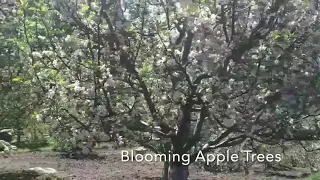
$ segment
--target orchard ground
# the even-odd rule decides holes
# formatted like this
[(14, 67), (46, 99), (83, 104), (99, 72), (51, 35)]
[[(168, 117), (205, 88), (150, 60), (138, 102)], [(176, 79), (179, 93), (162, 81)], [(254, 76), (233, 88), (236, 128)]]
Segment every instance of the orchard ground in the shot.
[[(58, 175), (61, 177), (68, 177), (68, 179), (85, 180), (91, 179), (92, 180), (154, 180), (161, 178), (162, 162), (145, 162), (147, 161), (139, 162), (121, 162), (121, 150), (109, 148), (109, 149), (98, 150), (99, 156), (101, 157), (94, 159), (81, 159), (81, 160), (61, 158), (58, 153), (48, 151), (36, 152), (19, 152), (6, 158), (1, 156), (0, 163), (0, 179), (10, 179), (13, 174), (17, 174), (23, 170), (34, 167), (50, 167), (58, 170)], [(220, 174), (214, 175), (213, 173), (204, 171), (194, 165), (190, 166), (190, 180), (231, 180), (235, 179), (239, 180), (244, 179), (242, 180), (275, 179), (284, 180), (287, 178), (273, 177), (267, 177), (262, 174), (253, 174), (246, 176), (242, 173), (236, 173)], [(27, 180), (34, 178), (23, 175), (23, 179)], [(11, 173), (10, 177), (7, 173)], [(310, 180), (313, 178), (305, 178)], [(16, 176), (15, 179), (19, 179)]]

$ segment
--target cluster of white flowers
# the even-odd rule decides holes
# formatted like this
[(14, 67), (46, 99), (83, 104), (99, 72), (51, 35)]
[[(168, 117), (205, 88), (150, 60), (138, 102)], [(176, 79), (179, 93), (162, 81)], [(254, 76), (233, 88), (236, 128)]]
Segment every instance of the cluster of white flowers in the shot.
[(86, 88), (81, 86), (79, 81), (76, 81), (74, 84), (74, 91), (77, 93), (81, 92), (85, 90), (85, 89)]
[(37, 114), (36, 117), (37, 122), (38, 121), (42, 121), (43, 119), (43, 115), (41, 114)]
[(34, 51), (36, 52), (32, 52), (32, 56), (35, 58), (42, 58), (42, 54), (40, 52)]
[(54, 89), (51, 89), (49, 90), (47, 95), (49, 99), (52, 99), (54, 96), (56, 92)]
[(57, 59), (53, 60), (53, 66), (55, 66), (57, 68), (61, 68), (63, 64), (62, 63), (62, 62)]
[(49, 57), (53, 57), (55, 53), (52, 51), (44, 51), (43, 50), (42, 55)]
[(108, 114), (108, 112), (105, 106), (103, 105), (99, 105), (98, 107), (97, 105), (96, 111), (96, 115), (99, 116), (104, 116)]

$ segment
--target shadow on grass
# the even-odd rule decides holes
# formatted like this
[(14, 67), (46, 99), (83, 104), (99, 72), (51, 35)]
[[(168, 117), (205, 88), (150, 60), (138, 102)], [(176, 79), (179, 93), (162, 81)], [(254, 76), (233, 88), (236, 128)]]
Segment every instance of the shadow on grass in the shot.
[(85, 154), (73, 152), (60, 152), (60, 158), (68, 159), (83, 160), (104, 160), (106, 159), (106, 155), (100, 155), (96, 153)]
[(31, 152), (37, 152), (41, 151), (45, 148), (47, 148), (51, 146), (50, 142), (48, 140), (44, 139), (43, 140), (31, 141), (21, 141), (19, 145), (18, 146), (16, 142), (15, 142), (11, 144), (17, 146), (18, 149), (27, 149)]

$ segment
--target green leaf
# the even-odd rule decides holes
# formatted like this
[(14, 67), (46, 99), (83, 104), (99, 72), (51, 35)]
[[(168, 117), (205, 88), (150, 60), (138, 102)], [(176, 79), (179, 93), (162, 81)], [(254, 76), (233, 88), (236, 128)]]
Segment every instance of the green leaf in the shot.
[(86, 5), (84, 6), (80, 9), (81, 14), (82, 13), (87, 12), (90, 8), (90, 6)]
[(188, 13), (194, 13), (198, 11), (199, 7), (197, 5), (193, 4), (194, 5), (188, 5), (186, 10), (187, 10)]
[(31, 27), (37, 26), (35, 25), (38, 24), (34, 21), (28, 21), (27, 24)]
[(28, 6), (28, 0), (20, 0), (20, 5), (25, 8)]
[(35, 117), (40, 113), (37, 112), (33, 112), (32, 116)]
[(49, 10), (48, 9), (47, 7), (41, 7), (41, 11), (45, 13)]
[(52, 70), (51, 73), (52, 76), (55, 77), (56, 77), (58, 73), (57, 72), (56, 70)]
[(22, 83), (26, 85), (31, 85), (31, 81), (29, 80), (25, 81)]
[(89, 20), (94, 20), (95, 16), (95, 14), (94, 13), (90, 13), (88, 17)]
[(64, 84), (67, 82), (65, 80), (61, 78), (59, 81), (59, 83), (63, 85)]
[(128, 29), (128, 31), (135, 31), (137, 29), (133, 26), (130, 26)]
[(33, 67), (35, 69), (37, 69), (41, 67), (41, 64), (38, 62), (36, 62)]
[(10, 38), (6, 40), (9, 42), (16, 42), (16, 39), (14, 38)]
[(272, 34), (273, 40), (276, 40), (282, 36), (278, 33), (276, 32)]
[(36, 11), (38, 9), (35, 7), (31, 7), (27, 9), (31, 11)]
[(69, 85), (68, 85), (64, 88), (70, 89), (75, 87), (75, 84), (71, 84)]
[(12, 82), (19, 82), (17, 83), (22, 82), (23, 82), (21, 78), (17, 77), (15, 78), (14, 79), (13, 77)]
[(150, 66), (145, 66), (140, 69), (140, 72), (143, 73), (147, 73), (151, 72), (152, 68), (152, 66), (148, 65)]

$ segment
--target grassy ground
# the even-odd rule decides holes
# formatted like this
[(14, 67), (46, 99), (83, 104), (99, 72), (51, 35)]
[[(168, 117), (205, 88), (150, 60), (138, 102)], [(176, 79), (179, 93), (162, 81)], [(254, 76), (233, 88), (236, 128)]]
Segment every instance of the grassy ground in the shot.
[(320, 180), (320, 173), (318, 172), (319, 173), (315, 173), (311, 175), (308, 179), (311, 180)]

